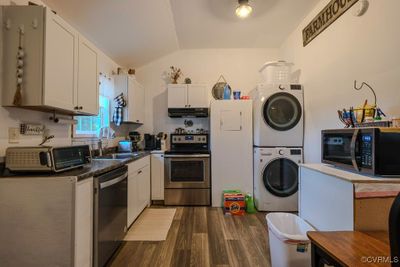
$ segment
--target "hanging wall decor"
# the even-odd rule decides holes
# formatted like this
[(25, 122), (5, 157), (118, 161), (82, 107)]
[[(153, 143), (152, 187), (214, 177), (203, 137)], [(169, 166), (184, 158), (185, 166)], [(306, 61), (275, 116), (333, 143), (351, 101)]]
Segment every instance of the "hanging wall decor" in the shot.
[(321, 33), (329, 26), (338, 18), (343, 14), (359, 0), (331, 0), (325, 7), (303, 30), (303, 45), (304, 47), (312, 41), (316, 37)]

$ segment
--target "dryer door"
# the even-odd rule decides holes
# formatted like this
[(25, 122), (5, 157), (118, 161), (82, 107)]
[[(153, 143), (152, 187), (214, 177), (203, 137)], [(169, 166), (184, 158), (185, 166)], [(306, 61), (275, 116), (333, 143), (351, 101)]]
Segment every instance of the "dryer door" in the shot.
[(272, 128), (279, 131), (286, 131), (291, 129), (295, 127), (299, 122), (301, 118), (302, 114), (302, 108), (300, 103), (297, 98), (291, 94), (282, 92), (271, 95), (264, 104), (263, 111), (263, 116), (266, 123)]
[(275, 196), (282, 197), (286, 197), (290, 196), (294, 194), (298, 191), (298, 165), (290, 159), (284, 158), (277, 158), (268, 163), (263, 172), (263, 179), (264, 185), (268, 192), (269, 192)]

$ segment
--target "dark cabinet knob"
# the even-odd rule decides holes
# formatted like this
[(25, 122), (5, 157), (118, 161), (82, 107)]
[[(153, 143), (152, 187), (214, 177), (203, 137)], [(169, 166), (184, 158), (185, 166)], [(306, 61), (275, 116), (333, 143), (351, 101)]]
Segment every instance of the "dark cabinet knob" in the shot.
[(84, 108), (81, 106), (80, 105), (79, 110), (82, 110)]
[(80, 108), (77, 106), (75, 106), (74, 109), (77, 110)]

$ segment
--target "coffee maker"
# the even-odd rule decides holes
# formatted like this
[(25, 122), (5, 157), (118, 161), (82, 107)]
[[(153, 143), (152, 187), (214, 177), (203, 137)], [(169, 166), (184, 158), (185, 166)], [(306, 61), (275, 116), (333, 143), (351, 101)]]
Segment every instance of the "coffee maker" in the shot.
[(134, 151), (138, 151), (139, 149), (138, 143), (141, 141), (141, 136), (139, 132), (135, 131), (131, 132), (129, 132), (129, 137), (132, 143), (132, 150)]
[(156, 136), (151, 134), (144, 134), (144, 149), (147, 150), (157, 150), (157, 147)]
[(162, 132), (161, 132), (156, 135), (146, 134), (144, 136), (145, 148), (143, 149), (148, 150), (166, 150), (166, 144), (167, 134), (165, 134)]

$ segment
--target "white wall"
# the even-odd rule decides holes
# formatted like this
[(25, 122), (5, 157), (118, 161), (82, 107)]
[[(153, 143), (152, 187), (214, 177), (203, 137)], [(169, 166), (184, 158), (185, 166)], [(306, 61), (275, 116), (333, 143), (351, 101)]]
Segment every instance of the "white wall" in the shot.
[[(266, 61), (278, 59), (278, 49), (197, 49), (195, 50), (181, 50), (168, 55), (150, 63), (136, 70), (136, 76), (139, 82), (145, 87), (146, 93), (146, 117), (143, 131), (153, 133), (157, 133), (163, 131), (168, 133), (173, 131), (176, 127), (183, 127), (183, 123), (184, 119), (172, 119), (167, 116), (167, 83), (165, 75), (169, 70), (169, 66), (175, 66), (181, 68), (184, 76), (179, 82), (183, 83), (185, 77), (190, 77), (193, 83), (204, 83), (208, 85), (210, 89), (209, 94), (211, 100), (211, 89), (222, 73), (233, 90), (241, 90), (242, 94), (246, 94), (256, 86), (261, 80), (258, 70)], [(208, 119), (193, 119), (195, 125), (189, 129), (203, 128), (208, 129)]]
[(330, 0), (321, 0), (314, 9), (288, 38), (281, 47), (281, 57), (295, 63), (295, 69), (301, 69), (302, 74), (300, 79), (305, 88), (305, 112), (306, 118), (305, 141), (305, 161), (310, 162), (320, 162), (320, 129), (339, 128), (343, 126), (337, 118), (337, 109), (360, 106), (367, 97), (372, 103), (373, 97), (369, 90), (357, 91), (353, 90), (353, 80), (365, 81), (375, 88), (378, 99), (378, 104), (387, 115), (391, 116), (400, 115), (400, 52), (400, 31), (398, 10), (400, 10), (400, 0), (387, 0), (383, 1), (371, 0), (369, 9), (364, 16), (356, 17), (352, 14), (354, 7), (338, 19), (307, 46), (302, 47), (302, 30), (323, 8)]
[[(16, 145), (20, 146), (37, 145), (43, 140), (41, 136), (21, 136), (18, 144), (8, 144), (8, 127), (18, 127), (21, 122), (45, 124), (46, 128), (56, 137), (47, 144), (52, 145), (71, 145), (71, 125), (60, 125), (52, 123), (48, 119), (51, 114), (36, 111), (26, 110), (18, 108), (6, 108), (0, 107), (0, 158), (5, 155), (5, 150), (8, 146), (12, 146)], [(102, 52), (98, 50), (99, 56), (99, 71), (104, 73), (108, 76), (111, 76), (112, 70), (116, 70), (119, 66)], [(2, 58), (2, 41), (1, 30), (0, 33), (0, 63)], [(29, 1), (19, 0), (14, 2), (17, 4), (27, 4)], [(1, 0), (0, 5), (9, 5), (10, 1)], [(0, 69), (0, 87), (2, 83), (2, 66)], [(43, 4), (41, 1), (33, 1), (39, 4)], [(2, 21), (1, 12), (0, 13), (0, 21)], [(1, 101), (1, 93), (0, 95), (0, 103)]]

